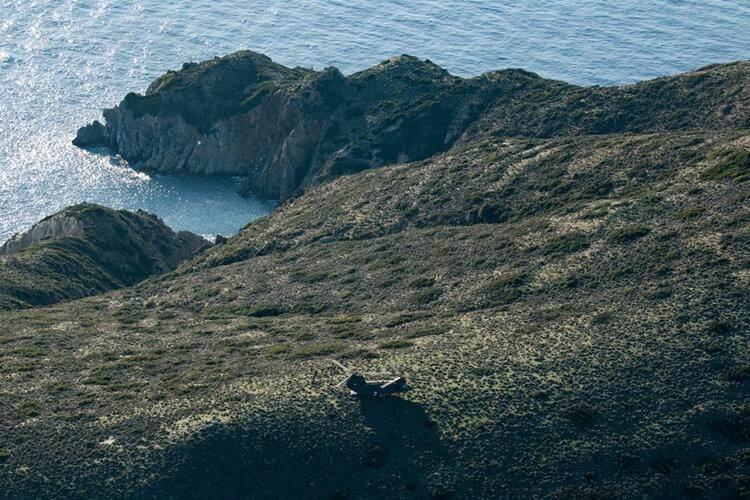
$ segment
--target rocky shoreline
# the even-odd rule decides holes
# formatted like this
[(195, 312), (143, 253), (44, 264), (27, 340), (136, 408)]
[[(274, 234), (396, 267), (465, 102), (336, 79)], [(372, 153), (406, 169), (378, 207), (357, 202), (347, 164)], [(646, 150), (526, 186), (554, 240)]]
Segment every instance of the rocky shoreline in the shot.
[(284, 201), (311, 186), (339, 176), (389, 164), (420, 160), (482, 137), (526, 137), (543, 138), (591, 134), (660, 132), (720, 127), (742, 129), (750, 126), (749, 90), (743, 84), (750, 73), (748, 62), (712, 66), (698, 71), (622, 87), (580, 87), (542, 78), (522, 70), (502, 70), (471, 78), (457, 78), (431, 62), (408, 56), (394, 57), (363, 71), (345, 77), (334, 67), (319, 72), (301, 68), (287, 68), (258, 53), (243, 51), (197, 64), (189, 63), (156, 79), (143, 95), (129, 93), (118, 106), (103, 111), (105, 125), (97, 121), (81, 128), (72, 143), (81, 147), (106, 146), (140, 170), (163, 173), (228, 174), (244, 177), (244, 191)]

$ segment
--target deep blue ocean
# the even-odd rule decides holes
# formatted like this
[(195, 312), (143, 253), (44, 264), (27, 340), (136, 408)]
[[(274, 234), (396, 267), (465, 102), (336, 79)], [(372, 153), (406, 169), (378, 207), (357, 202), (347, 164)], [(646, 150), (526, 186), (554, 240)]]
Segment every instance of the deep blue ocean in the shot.
[(60, 208), (83, 200), (121, 208), (141, 208), (156, 213), (175, 229), (187, 229), (207, 235), (232, 233), (273, 207), (273, 202), (237, 196), (233, 179), (150, 176), (132, 171), (123, 163), (75, 149), (70, 142), (79, 126), (99, 117), (101, 108), (115, 105), (128, 91), (143, 91), (155, 77), (188, 61), (196, 61), (245, 48), (261, 51), (283, 64), (322, 68), (332, 64), (348, 74), (393, 55), (407, 53), (434, 61), (458, 75), (468, 76), (503, 67), (522, 67), (545, 76), (582, 84), (622, 84), (693, 69), (712, 63), (750, 58), (750, 0), (467, 0), (463, 1), (429, 0), (295, 0), (273, 1), (185, 0), (156, 1), (120, 0), (0, 0), (0, 242)]

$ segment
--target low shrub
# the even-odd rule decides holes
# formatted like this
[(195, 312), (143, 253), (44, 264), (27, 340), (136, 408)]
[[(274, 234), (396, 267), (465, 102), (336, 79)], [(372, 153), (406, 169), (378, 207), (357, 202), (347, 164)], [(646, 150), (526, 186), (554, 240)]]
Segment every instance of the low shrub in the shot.
[(442, 293), (440, 289), (433, 287), (423, 289), (414, 295), (412, 302), (417, 305), (425, 305), (435, 301), (439, 298)]
[(742, 182), (750, 180), (750, 152), (742, 150), (727, 150), (716, 155), (719, 159), (718, 163), (704, 172), (701, 177), (705, 180), (731, 180), (737, 182)]
[(288, 354), (291, 350), (290, 346), (286, 344), (276, 344), (268, 347), (264, 350), (265, 354), (272, 356), (284, 354)]
[(410, 347), (414, 345), (414, 343), (408, 340), (402, 339), (393, 339), (391, 340), (387, 340), (382, 342), (378, 344), (378, 347), (382, 349), (399, 349), (406, 348)]
[(297, 348), (291, 352), (290, 357), (294, 359), (303, 359), (305, 358), (321, 356), (333, 354), (341, 350), (341, 344), (330, 342), (319, 343), (311, 344)]
[(554, 239), (544, 247), (543, 253), (546, 255), (555, 254), (562, 254), (579, 252), (589, 247), (590, 245), (588, 235), (584, 232), (574, 232), (568, 233)]
[(487, 300), (492, 303), (508, 303), (517, 300), (522, 294), (521, 288), (527, 279), (526, 275), (520, 272), (510, 272), (489, 280), (481, 289)]
[(292, 281), (309, 284), (318, 283), (324, 281), (331, 280), (334, 276), (332, 273), (325, 271), (300, 271), (292, 274), (290, 277)]
[(727, 373), (727, 377), (730, 381), (735, 382), (743, 382), (750, 379), (750, 365), (739, 365), (733, 367), (729, 369)]
[(608, 311), (604, 311), (596, 314), (592, 317), (591, 322), (592, 325), (600, 325), (609, 323), (613, 317), (612, 313)]
[(661, 286), (653, 290), (648, 293), (648, 298), (655, 300), (662, 300), (670, 297), (673, 293), (673, 289), (669, 286)]
[(682, 221), (686, 221), (691, 219), (696, 218), (703, 214), (705, 212), (705, 208), (700, 206), (692, 206), (682, 209), (678, 214), (678, 219)]
[(649, 234), (651, 228), (641, 225), (634, 224), (621, 227), (613, 231), (610, 235), (610, 240), (616, 243), (627, 243), (638, 239)]
[(422, 277), (414, 280), (409, 283), (409, 287), (414, 288), (425, 288), (434, 286), (435, 282), (434, 278)]
[(271, 317), (278, 316), (283, 314), (283, 310), (277, 306), (267, 305), (257, 305), (252, 307), (247, 311), (247, 315), (251, 317)]
[(564, 413), (565, 417), (578, 427), (587, 427), (593, 424), (596, 419), (600, 416), (600, 411), (596, 408), (587, 404), (577, 404), (568, 408)]

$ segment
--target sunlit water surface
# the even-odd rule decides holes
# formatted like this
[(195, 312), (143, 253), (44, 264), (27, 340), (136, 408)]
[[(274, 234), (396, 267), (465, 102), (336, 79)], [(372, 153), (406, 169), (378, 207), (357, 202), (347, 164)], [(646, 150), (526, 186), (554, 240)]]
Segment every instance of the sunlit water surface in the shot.
[(175, 229), (187, 229), (206, 235), (231, 233), (274, 207), (271, 202), (237, 196), (233, 179), (147, 176), (109, 158), (81, 151), (69, 144), (79, 126), (99, 116), (101, 108), (116, 104), (128, 91), (141, 91), (158, 75), (187, 61), (196, 61), (244, 48), (262, 51), (282, 63), (320, 68), (333, 64), (348, 74), (395, 54), (408, 53), (430, 59), (462, 76), (505, 67), (523, 67), (545, 76), (582, 84), (619, 84), (688, 70), (716, 62), (750, 58), (750, 2), (743, 0), (545, 0), (513, 1), (466, 0), (458, 2), (429, 0), (370, 1), (366, 0), (321, 0), (247, 1), (205, 0), (154, 2), (130, 0), (0, 0), (0, 241), (65, 206), (85, 200), (120, 208), (140, 208), (156, 213)]

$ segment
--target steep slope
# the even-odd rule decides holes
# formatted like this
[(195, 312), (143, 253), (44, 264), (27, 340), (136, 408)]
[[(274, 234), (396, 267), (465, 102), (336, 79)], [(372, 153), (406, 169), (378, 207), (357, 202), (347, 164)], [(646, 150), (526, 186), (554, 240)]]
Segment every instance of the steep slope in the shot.
[(622, 87), (584, 88), (546, 79), (522, 70), (503, 70), (468, 79), (456, 77), (432, 63), (409, 56), (393, 57), (370, 69), (346, 77), (333, 67), (320, 72), (286, 68), (257, 53), (244, 51), (198, 64), (188, 64), (157, 79), (143, 95), (131, 93), (115, 108), (104, 110), (105, 125), (96, 122), (80, 129), (74, 143), (80, 146), (108, 146), (138, 169), (161, 172), (228, 173), (245, 177), (245, 190), (286, 200), (308, 186), (377, 166), (423, 159), (461, 143), (487, 136), (524, 136), (541, 138), (568, 135), (750, 127), (749, 86), (750, 64), (744, 62), (710, 67), (691, 73)]
[(0, 310), (52, 304), (59, 301), (79, 298), (114, 289), (129, 286), (150, 276), (173, 270), (180, 261), (192, 256), (210, 245), (207, 240), (188, 232), (175, 233), (156, 217), (144, 212), (119, 211), (91, 204), (80, 204), (63, 210), (41, 221), (25, 233), (14, 236), (0, 248)]
[[(748, 495), (750, 352), (746, 338), (750, 322), (750, 134), (743, 129), (530, 139), (490, 138), (460, 147), (426, 161), (372, 170), (319, 185), (168, 275), (110, 294), (47, 308), (0, 314), (1, 418), (9, 430), (0, 434), (0, 488), (18, 495), (71, 496), (370, 498), (574, 497), (580, 498), (705, 496), (730, 499)], [(415, 388), (402, 398), (361, 402), (331, 388), (343, 377), (330, 358), (369, 373), (400, 370)]]

